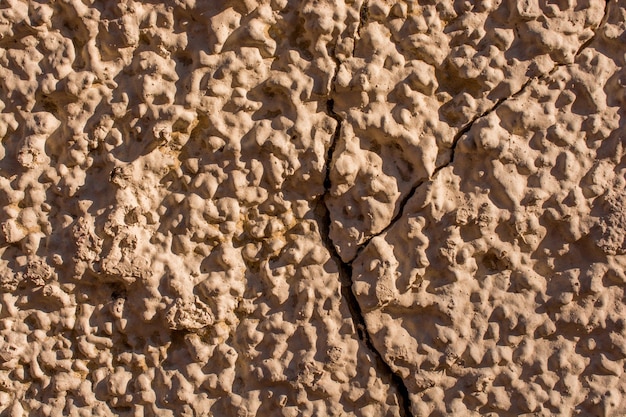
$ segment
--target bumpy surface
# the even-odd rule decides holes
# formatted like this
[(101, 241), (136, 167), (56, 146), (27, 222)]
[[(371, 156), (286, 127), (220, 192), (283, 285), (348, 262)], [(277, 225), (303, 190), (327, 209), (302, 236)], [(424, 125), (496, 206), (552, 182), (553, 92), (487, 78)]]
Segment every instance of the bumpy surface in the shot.
[(626, 148), (626, 1), (417, 1), (173, 0), (167, 1), (3, 0), (0, 5), (0, 414), (10, 416), (281, 416), (613, 415), (626, 415)]
[(347, 415), (399, 415), (398, 399), (387, 374), (381, 373), (372, 353), (357, 336), (347, 304), (341, 297), (338, 270), (322, 242), (316, 208), (325, 189), (326, 159), (337, 123), (326, 111), (326, 98), (336, 68), (330, 52), (341, 36), (348, 36), (345, 7), (280, 1), (264, 4), (214, 1), (158, 4), (133, 2), (10, 2), (2, 10), (2, 183), (2, 287), (1, 406), (11, 415), (156, 415), (160, 416)]
[(335, 110), (345, 122), (333, 159), (331, 175), (332, 185), (328, 201), (331, 212), (331, 235), (344, 262), (354, 259), (359, 246), (384, 230), (398, 213), (403, 202), (414, 189), (450, 160), (456, 137), (481, 115), (491, 111), (496, 104), (517, 92), (531, 79), (549, 73), (555, 65), (571, 63), (580, 47), (592, 38), (603, 17), (604, 1), (546, 3), (534, 1), (506, 1), (462, 2), (457, 1), (389, 2), (371, 0), (363, 11), (364, 17), (353, 52), (343, 63), (338, 72), (335, 85)]
[(624, 141), (626, 93), (624, 89), (624, 4), (609, 3), (607, 18), (590, 44), (580, 51), (572, 64), (558, 66), (550, 73), (532, 80), (519, 94), (500, 103), (484, 117), (479, 118), (459, 140), (452, 161), (422, 185), (404, 207), (403, 214), (385, 233), (373, 238), (353, 263), (354, 288), (374, 344), (395, 372), (400, 373), (409, 390), (413, 415), (521, 414), (618, 416), (626, 413), (625, 379), (626, 329), (624, 296), (626, 243), (624, 239), (626, 191)]

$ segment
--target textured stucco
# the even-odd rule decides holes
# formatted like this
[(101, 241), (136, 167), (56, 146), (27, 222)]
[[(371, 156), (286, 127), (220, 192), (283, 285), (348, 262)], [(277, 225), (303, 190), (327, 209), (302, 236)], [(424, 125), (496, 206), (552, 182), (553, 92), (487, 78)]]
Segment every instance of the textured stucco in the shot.
[(413, 1), (173, 0), (169, 1), (1, 0), (0, 15), (0, 416), (387, 416), (626, 415), (626, 149), (626, 1)]

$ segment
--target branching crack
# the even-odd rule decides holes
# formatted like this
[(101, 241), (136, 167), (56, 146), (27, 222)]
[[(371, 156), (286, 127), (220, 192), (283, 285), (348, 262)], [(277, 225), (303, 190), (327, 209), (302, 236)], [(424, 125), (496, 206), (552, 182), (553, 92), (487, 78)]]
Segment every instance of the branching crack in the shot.
[(330, 167), (335, 146), (338, 140), (343, 122), (333, 109), (334, 101), (330, 98), (327, 102), (328, 114), (337, 121), (337, 126), (333, 136), (333, 142), (329, 148), (326, 160), (326, 177), (324, 183), (326, 192), (323, 198), (317, 204), (318, 217), (320, 221), (320, 235), (325, 246), (338, 267), (340, 280), (341, 294), (349, 309), (358, 338), (372, 354), (378, 369), (382, 371), (384, 375), (390, 379), (398, 394), (401, 417), (411, 417), (409, 392), (401, 377), (394, 372), (374, 345), (368, 332), (363, 314), (359, 304), (352, 290), (352, 265), (342, 261), (329, 234), (331, 221), (330, 211), (325, 203), (325, 198), (328, 194), (331, 186), (330, 179)]
[(334, 244), (329, 236), (330, 216), (330, 212), (322, 200), (317, 209), (322, 211), (320, 218), (322, 219), (320, 232), (324, 243), (338, 267), (341, 286), (341, 294), (349, 309), (353, 323), (358, 337), (371, 353), (375, 361), (377, 368), (382, 371), (385, 376), (389, 378), (392, 385), (396, 388), (399, 401), (400, 416), (405, 417), (412, 417), (410, 406), (410, 401), (409, 392), (401, 376), (394, 372), (374, 345), (368, 332), (363, 314), (360, 306), (352, 290), (352, 267), (351, 263), (343, 262), (336, 250)]
[[(325, 202), (332, 186), (330, 178), (332, 157), (339, 139), (344, 121), (334, 109), (334, 99), (330, 97), (327, 101), (327, 114), (338, 122), (326, 156), (326, 168), (324, 184), (325, 194), (318, 202), (316, 209), (320, 223), (320, 232), (324, 244), (338, 267), (341, 286), (341, 293), (348, 306), (358, 337), (372, 353), (378, 366), (391, 380), (398, 392), (400, 403), (400, 412), (403, 417), (412, 417), (410, 399), (408, 390), (401, 376), (395, 373), (374, 345), (367, 328), (361, 308), (352, 290), (352, 262), (343, 262), (329, 234), (331, 222), (330, 212)], [(470, 131), (476, 121), (497, 110), (505, 101), (516, 97), (523, 93), (532, 82), (541, 79), (547, 79), (560, 67), (567, 64), (556, 64), (549, 72), (540, 77), (529, 78), (517, 91), (509, 96), (499, 99), (488, 109), (476, 116), (455, 134), (450, 149), (448, 161), (436, 167), (429, 178), (421, 180), (411, 187), (410, 191), (403, 197), (399, 205), (398, 211), (388, 225), (380, 232), (370, 237), (358, 247), (357, 253), (353, 260), (357, 258), (372, 239), (385, 233), (404, 215), (405, 207), (420, 187), (427, 183), (431, 183), (439, 171), (451, 165), (454, 161), (456, 148), (461, 138)], [(607, 0), (603, 17), (592, 37), (583, 43), (577, 51), (574, 58), (578, 57), (583, 50), (590, 46), (597, 36), (598, 31), (606, 22), (608, 18), (609, 0)], [(359, 25), (354, 36), (360, 37), (362, 27), (367, 23), (369, 9), (365, 0), (359, 12)], [(336, 79), (341, 63), (337, 56), (333, 54), (336, 66), (335, 73), (332, 82), (332, 92), (335, 92)], [(353, 56), (356, 49), (356, 40), (355, 38)]]
[[(324, 244), (338, 268), (340, 281), (341, 295), (348, 307), (358, 338), (373, 355), (377, 368), (389, 379), (391, 383), (396, 389), (399, 401), (400, 415), (404, 417), (411, 417), (409, 392), (401, 377), (394, 372), (374, 345), (368, 332), (361, 308), (352, 290), (352, 264), (343, 262), (330, 236), (331, 215), (325, 200), (329, 194), (332, 186), (330, 178), (332, 158), (340, 137), (341, 131), (344, 121), (339, 114), (335, 112), (334, 107), (335, 103), (333, 98), (327, 98), (327, 114), (337, 122), (326, 157), (326, 166), (324, 184), (325, 192), (316, 206), (317, 217), (320, 221), (320, 234)], [(367, 2), (365, 2), (360, 11), (360, 23), (357, 30), (359, 36), (361, 27), (367, 19)], [(341, 64), (340, 60), (333, 54), (336, 67), (332, 82), (332, 93), (335, 93), (336, 80)]]
[[(381, 231), (371, 236), (359, 245), (354, 260), (358, 257), (361, 252), (373, 238), (381, 235), (385, 233), (403, 216), (405, 207), (408, 202), (411, 198), (422, 185), (433, 180), (436, 174), (440, 171), (453, 163), (455, 154), (456, 147), (461, 137), (469, 131), (477, 120), (495, 111), (505, 101), (516, 97), (523, 93), (530, 83), (535, 80), (548, 78), (559, 68), (566, 64), (556, 64), (549, 72), (540, 77), (530, 77), (516, 92), (509, 96), (501, 98), (488, 109), (475, 117), (469, 122), (454, 136), (450, 151), (450, 156), (447, 162), (439, 166), (437, 166), (429, 178), (420, 180), (419, 182), (412, 186), (411, 190), (403, 197), (399, 205), (398, 211), (389, 224)], [(591, 45), (601, 27), (605, 24), (608, 18), (609, 0), (607, 0), (605, 6), (604, 15), (595, 31), (593, 36), (580, 46), (574, 57), (577, 57), (583, 50)]]

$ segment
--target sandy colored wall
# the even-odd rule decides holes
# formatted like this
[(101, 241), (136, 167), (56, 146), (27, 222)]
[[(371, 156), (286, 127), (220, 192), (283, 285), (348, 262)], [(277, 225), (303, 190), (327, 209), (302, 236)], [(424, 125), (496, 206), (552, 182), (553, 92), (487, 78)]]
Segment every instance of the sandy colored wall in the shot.
[(1, 0), (0, 15), (0, 416), (35, 416), (403, 416), (626, 415), (626, 149), (626, 4), (623, 0), (543, 1), (292, 0), (44, 1)]

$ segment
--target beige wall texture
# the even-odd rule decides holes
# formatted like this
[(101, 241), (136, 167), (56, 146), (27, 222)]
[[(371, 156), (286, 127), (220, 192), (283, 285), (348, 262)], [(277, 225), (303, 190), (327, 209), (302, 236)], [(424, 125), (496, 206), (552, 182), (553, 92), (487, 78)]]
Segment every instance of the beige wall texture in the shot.
[(126, 0), (1, 0), (0, 9), (0, 416), (196, 416), (201, 417), (304, 416), (626, 416), (626, 0), (453, 0)]

